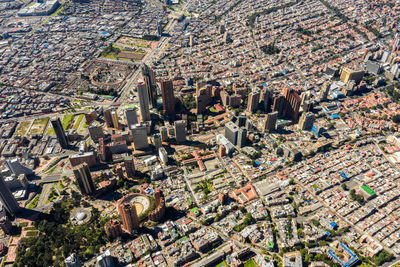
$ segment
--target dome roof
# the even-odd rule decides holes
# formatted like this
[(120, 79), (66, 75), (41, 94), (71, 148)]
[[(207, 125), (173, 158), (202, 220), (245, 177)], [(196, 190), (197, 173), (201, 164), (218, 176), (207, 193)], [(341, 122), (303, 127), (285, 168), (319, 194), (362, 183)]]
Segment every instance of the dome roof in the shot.
[(82, 221), (86, 219), (87, 216), (86, 213), (85, 213), (81, 211), (80, 211), (76, 213), (75, 217), (78, 221)]

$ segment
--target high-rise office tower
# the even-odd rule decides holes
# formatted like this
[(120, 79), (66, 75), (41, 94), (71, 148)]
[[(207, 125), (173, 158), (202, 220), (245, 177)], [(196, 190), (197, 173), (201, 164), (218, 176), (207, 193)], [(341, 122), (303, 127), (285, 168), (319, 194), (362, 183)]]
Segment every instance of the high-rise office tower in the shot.
[(132, 126), (130, 125), (134, 125), (138, 123), (137, 112), (137, 111), (136, 107), (130, 106), (132, 107), (128, 107), (125, 111), (126, 118), (128, 127), (129, 128)]
[(229, 32), (225, 31), (224, 34), (223, 38), (224, 42), (225, 44), (226, 42), (226, 44), (231, 42), (232, 41), (231, 36)]
[(162, 35), (163, 28), (162, 28), (160, 20), (157, 24), (157, 33), (160, 38)]
[(149, 121), (150, 121), (150, 114), (149, 99), (147, 93), (147, 88), (145, 82), (141, 79), (139, 79), (138, 82), (138, 94), (140, 109), (141, 116), (142, 122)]
[(272, 104), (272, 98), (273, 94), (270, 89), (265, 88), (262, 90), (262, 94), (260, 96), (260, 100), (263, 100), (264, 106), (264, 110), (265, 112), (269, 112), (270, 109)]
[(189, 46), (192, 47), (193, 45), (193, 37), (192, 33), (189, 37)]
[(179, 145), (180, 144), (186, 141), (186, 121), (183, 120), (179, 120), (174, 122), (175, 135), (176, 141)]
[(155, 204), (157, 208), (160, 205), (161, 201), (162, 192), (161, 191), (159, 188), (156, 188), (154, 191)]
[(104, 119), (106, 123), (107, 127), (113, 127), (112, 117), (111, 114), (112, 110), (111, 108), (109, 109), (104, 110)]
[(134, 230), (139, 228), (139, 221), (135, 205), (130, 203), (124, 202), (118, 206), (118, 210), (122, 221), (123, 227), (128, 233), (132, 233), (133, 231)]
[(320, 90), (319, 100), (322, 101), (326, 101), (329, 94), (330, 89), (331, 85), (327, 82), (325, 82), (322, 87), (321, 92)]
[(153, 70), (145, 64), (143, 64), (141, 68), (141, 70), (146, 89), (146, 93), (147, 95), (149, 106), (153, 108), (156, 107), (156, 95), (157, 97), (156, 90), (156, 83), (155, 74)]
[(4, 180), (4, 178), (0, 173), (0, 200), (7, 211), (11, 214), (17, 213), (20, 209), (20, 207), (18, 203), (15, 198), (6, 184)]
[(247, 141), (247, 129), (244, 127), (240, 127), (238, 133), (237, 142), (237, 146), (240, 148), (244, 147), (246, 145)]
[(257, 110), (259, 102), (260, 96), (260, 91), (259, 89), (255, 89), (249, 94), (248, 98), (247, 111), (253, 113)]
[(171, 80), (167, 80), (165, 81), (161, 81), (160, 86), (161, 84), (161, 89), (163, 106), (163, 110), (166, 115), (171, 116), (175, 114), (175, 100), (173, 84)]
[(400, 51), (400, 34), (398, 31), (395, 35), (393, 42), (393, 47), (392, 52), (395, 52)]
[(10, 234), (12, 233), (12, 229), (13, 227), (11, 221), (7, 215), (5, 213), (0, 219), (0, 229), (2, 229), (5, 234)]
[(238, 117), (237, 124), (239, 127), (243, 127), (246, 126), (246, 121), (247, 119), (245, 114), (240, 114)]
[(105, 231), (108, 237), (109, 237), (112, 239), (114, 239), (122, 235), (122, 227), (120, 222), (116, 219), (111, 219), (110, 221), (106, 223), (105, 227)]
[(134, 160), (132, 156), (128, 156), (124, 158), (124, 164), (127, 176), (130, 178), (133, 178), (135, 174), (135, 169)]
[(56, 135), (57, 139), (60, 144), (61, 147), (65, 149), (66, 148), (68, 148), (68, 139), (66, 135), (61, 122), (59, 118), (56, 118), (51, 120), (51, 123)]
[(92, 139), (95, 143), (98, 143), (99, 138), (104, 138), (104, 135), (103, 130), (101, 126), (97, 126), (93, 125), (88, 127), (89, 134)]
[(225, 32), (225, 25), (224, 24), (220, 24), (219, 29), (219, 34), (224, 34)]
[(310, 100), (311, 96), (311, 92), (310, 91), (306, 91), (302, 93), (301, 94), (300, 99), (301, 97), (301, 105), (302, 105), (309, 100)]
[(268, 114), (264, 124), (264, 128), (263, 132), (265, 133), (274, 131), (276, 128), (276, 124), (278, 116), (278, 112), (276, 111)]
[(29, 175), (33, 174), (33, 173), (32, 169), (31, 169), (26, 166), (22, 164), (18, 158), (16, 158), (9, 160), (5, 159), (4, 161), (6, 164), (8, 168), (12, 173), (12, 174), (17, 175), (17, 176), (22, 174)]
[(131, 126), (132, 138), (135, 150), (145, 149), (149, 147), (149, 145), (147, 135), (147, 126), (145, 123), (141, 123), (139, 124), (133, 125)]
[(231, 121), (225, 124), (225, 135), (226, 139), (227, 139), (234, 145), (238, 144), (237, 143), (238, 134), (239, 130), (239, 127), (232, 122)]
[(158, 148), (162, 147), (162, 142), (161, 135), (159, 134), (154, 134), (153, 138), (154, 142), (154, 146), (158, 149)]
[(118, 115), (117, 110), (113, 110), (111, 113), (111, 117), (113, 126), (115, 129), (120, 129), (119, 120), (119, 119)]
[(164, 141), (168, 140), (168, 130), (166, 126), (162, 126), (161, 128), (160, 126), (160, 136), (162, 141)]
[(311, 130), (315, 120), (315, 116), (313, 113), (309, 112), (304, 112), (300, 118), (299, 121), (298, 126), (299, 124), (299, 129), (304, 130)]
[(72, 253), (70, 256), (65, 259), (64, 263), (65, 263), (67, 267), (81, 267), (81, 265), (77, 256), (75, 253)]
[(74, 168), (73, 171), (75, 177), (79, 187), (82, 194), (86, 195), (90, 195), (94, 193), (96, 190), (91, 175), (88, 165), (86, 163), (82, 163)]
[(290, 118), (295, 122), (297, 122), (299, 117), (299, 114), (301, 99), (296, 90), (286, 88), (284, 92), (284, 96), (286, 101), (285, 111), (285, 115)]

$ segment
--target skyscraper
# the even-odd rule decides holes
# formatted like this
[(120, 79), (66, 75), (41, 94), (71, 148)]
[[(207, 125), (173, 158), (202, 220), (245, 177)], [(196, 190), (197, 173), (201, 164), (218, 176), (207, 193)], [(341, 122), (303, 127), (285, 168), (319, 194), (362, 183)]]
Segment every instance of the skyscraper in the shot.
[(145, 82), (141, 79), (139, 79), (138, 82), (138, 94), (140, 109), (141, 116), (142, 122), (149, 121), (150, 121), (150, 114), (149, 99), (147, 93), (147, 88)]
[(139, 228), (139, 221), (135, 205), (130, 203), (124, 202), (120, 204), (119, 203), (118, 210), (122, 221), (123, 227), (128, 233), (132, 233), (133, 231), (134, 230)]
[(107, 127), (113, 127), (113, 124), (111, 114), (112, 109), (106, 109), (104, 112), (104, 119), (106, 123)]
[(245, 114), (240, 114), (238, 117), (237, 124), (239, 127), (243, 127), (246, 126), (246, 121), (247, 119)]
[(323, 86), (320, 92), (319, 99), (321, 101), (326, 101), (330, 90), (331, 85), (327, 82), (326, 81), (323, 85)]
[(248, 98), (247, 111), (253, 113), (257, 110), (259, 102), (260, 96), (260, 91), (259, 89), (255, 89), (249, 94)]
[(179, 120), (174, 122), (175, 134), (176, 141), (179, 145), (180, 144), (186, 141), (186, 122), (183, 120)]
[(160, 205), (161, 201), (161, 194), (162, 194), (160, 189), (158, 188), (157, 187), (154, 191), (154, 193), (155, 203), (156, 207)]
[(5, 208), (10, 214), (17, 213), (20, 209), (20, 207), (14, 196), (12, 194), (10, 190), (6, 184), (2, 175), (0, 173), (0, 200)]
[(132, 127), (130, 126), (133, 125), (134, 125), (138, 123), (137, 113), (136, 110), (137, 110), (136, 107), (132, 106), (126, 108), (125, 112), (128, 128)]
[(194, 39), (193, 34), (190, 34), (189, 39), (189, 46), (192, 47), (193, 47), (194, 43)]
[(146, 89), (146, 92), (148, 100), (149, 106), (153, 108), (156, 107), (156, 83), (155, 74), (153, 70), (145, 64), (143, 64), (141, 68), (141, 70)]
[(21, 164), (21, 163), (18, 158), (16, 158), (9, 160), (5, 159), (4, 161), (9, 169), (13, 174), (18, 176), (18, 175), (22, 174), (29, 175), (33, 174), (33, 173), (32, 169), (29, 168)]
[(164, 141), (168, 140), (168, 131), (166, 126), (162, 126), (161, 128), (160, 126), (160, 132), (161, 140)]
[(86, 163), (82, 163), (74, 168), (73, 171), (75, 177), (79, 187), (82, 194), (89, 195), (93, 194), (94, 193), (96, 189), (94, 185), (88, 165)]
[(274, 96), (273, 107), (273, 111), (277, 111), (278, 112), (278, 116), (286, 116), (286, 117), (291, 119), (293, 122), (297, 123), (299, 117), (299, 113), (300, 109), (301, 99), (298, 93), (298, 91), (292, 89), (286, 88), (284, 90), (284, 95), (276, 95)]
[(400, 34), (398, 31), (395, 35), (393, 42), (393, 45), (392, 52), (395, 52), (400, 51)]
[(102, 127), (100, 126), (93, 125), (88, 127), (89, 134), (92, 139), (95, 143), (98, 143), (99, 139), (100, 138), (104, 138), (104, 135)]
[(131, 129), (132, 135), (132, 140), (134, 145), (134, 149), (137, 150), (144, 149), (149, 147), (149, 145), (147, 137), (147, 125), (143, 123), (139, 123), (141, 124), (132, 125), (130, 129)]
[(263, 132), (265, 133), (273, 131), (276, 129), (276, 124), (278, 116), (278, 112), (276, 111), (268, 114), (264, 124), (264, 128)]
[(224, 24), (220, 24), (219, 29), (219, 34), (224, 34), (225, 32), (225, 25)]
[(128, 156), (124, 158), (124, 164), (127, 176), (130, 178), (133, 178), (135, 173), (135, 169), (134, 160), (132, 156)]
[(161, 89), (163, 106), (163, 110), (166, 115), (170, 116), (175, 114), (175, 100), (174, 93), (173, 84), (171, 80), (167, 80), (165, 81), (161, 81)]
[(227, 139), (234, 145), (238, 144), (237, 143), (238, 134), (239, 130), (239, 127), (232, 122), (231, 121), (225, 124), (225, 135), (226, 139)]
[(247, 129), (244, 127), (240, 127), (238, 132), (237, 145), (240, 148), (244, 147), (246, 145), (247, 141)]
[(154, 144), (154, 145), (157, 149), (161, 147), (162, 147), (162, 143), (161, 136), (160, 134), (154, 134), (153, 138)]
[(51, 123), (56, 135), (57, 139), (60, 144), (61, 147), (65, 149), (66, 148), (68, 148), (68, 139), (66, 135), (60, 120), (59, 118), (56, 118), (51, 120)]
[(0, 218), (0, 227), (6, 235), (7, 234), (11, 234), (12, 232), (12, 226), (13, 228), (11, 221), (7, 215), (2, 211), (3, 216), (1, 217)]
[(118, 115), (117, 110), (113, 110), (112, 112), (111, 110), (111, 116), (113, 127), (116, 129), (120, 129), (119, 123), (119, 119)]
[(315, 119), (315, 118), (314, 114), (309, 112), (304, 112), (306, 113), (303, 113), (299, 120), (298, 126), (299, 124), (299, 129), (304, 130), (311, 130), (311, 129), (313, 126)]
[(299, 111), (300, 107), (301, 99), (296, 90), (286, 88), (284, 92), (284, 96), (286, 101), (285, 111), (285, 115), (290, 118), (295, 122), (297, 122), (299, 117)]
[(268, 113), (271, 107), (272, 101), (272, 95), (273, 95), (270, 89), (266, 88), (264, 88), (260, 97), (260, 100), (263, 100), (264, 107), (264, 111)]

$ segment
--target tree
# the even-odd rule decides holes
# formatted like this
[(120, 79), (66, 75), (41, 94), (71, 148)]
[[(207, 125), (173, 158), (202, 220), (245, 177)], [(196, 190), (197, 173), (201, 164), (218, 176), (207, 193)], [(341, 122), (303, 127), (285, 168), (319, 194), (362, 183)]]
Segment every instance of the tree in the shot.
[(400, 123), (400, 114), (396, 114), (398, 115), (391, 116), (393, 117), (391, 118), (393, 122), (398, 123)]
[(271, 43), (261, 47), (261, 50), (265, 53), (269, 55), (272, 55), (280, 53), (280, 49), (279, 48), (274, 45), (276, 44)]
[(394, 257), (394, 255), (390, 253), (385, 250), (383, 250), (373, 257), (372, 260), (377, 266), (381, 266), (383, 263), (391, 261)]
[(194, 94), (189, 94), (187, 97), (182, 100), (182, 102), (186, 110), (190, 110), (196, 108), (196, 100), (193, 95)]

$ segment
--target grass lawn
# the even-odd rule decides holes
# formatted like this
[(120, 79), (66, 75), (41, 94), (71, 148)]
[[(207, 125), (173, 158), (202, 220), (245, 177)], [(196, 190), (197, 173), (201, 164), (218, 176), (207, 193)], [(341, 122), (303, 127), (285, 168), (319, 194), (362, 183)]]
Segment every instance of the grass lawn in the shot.
[(15, 135), (19, 135), (21, 136), (25, 135), (28, 129), (31, 124), (32, 121), (22, 121), (18, 126), (15, 132)]
[(49, 118), (42, 118), (40, 119), (36, 119), (33, 123), (29, 133), (29, 135), (43, 135), (43, 133), (49, 121)]
[(63, 128), (64, 130), (68, 129), (72, 122), (74, 118), (74, 115), (72, 114), (69, 114), (65, 115), (62, 122)]
[(39, 194), (36, 196), (35, 197), (27, 207), (27, 209), (31, 209), (35, 208), (39, 200), (40, 196)]
[(76, 130), (78, 130), (79, 126), (81, 122), (84, 117), (84, 116), (82, 113), (81, 116), (80, 114), (74, 124), (73, 128)]
[(209, 108), (210, 112), (216, 113), (220, 113), (213, 107), (211, 107)]
[(247, 267), (258, 267), (254, 260), (252, 259), (251, 259), (245, 263), (244, 266)]
[(39, 235), (39, 231), (30, 231), (26, 233), (26, 236), (31, 237), (35, 237)]

